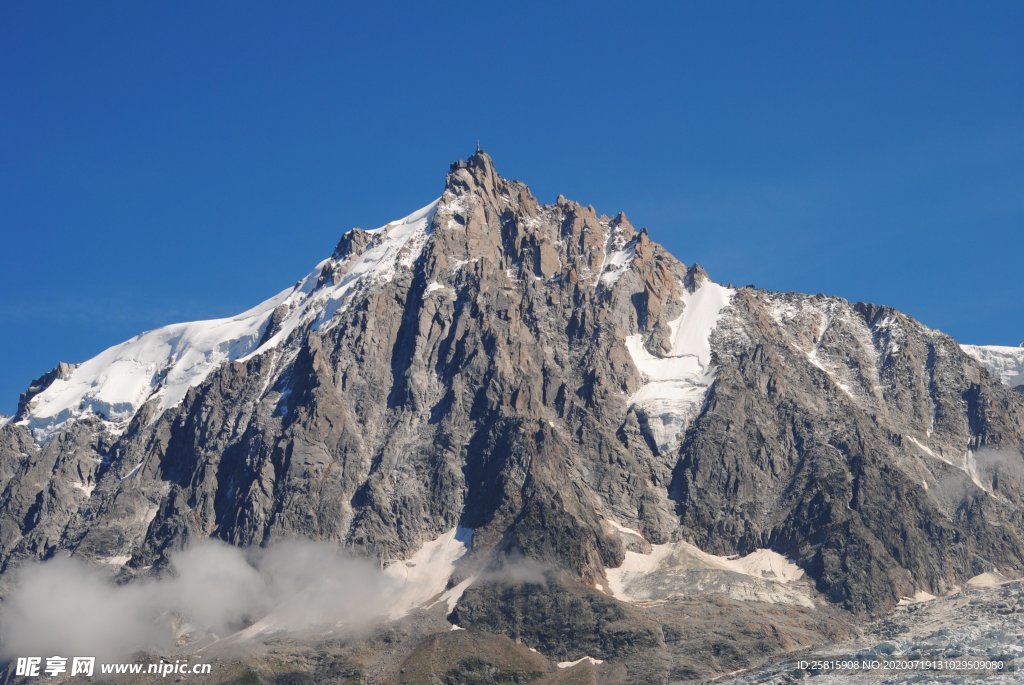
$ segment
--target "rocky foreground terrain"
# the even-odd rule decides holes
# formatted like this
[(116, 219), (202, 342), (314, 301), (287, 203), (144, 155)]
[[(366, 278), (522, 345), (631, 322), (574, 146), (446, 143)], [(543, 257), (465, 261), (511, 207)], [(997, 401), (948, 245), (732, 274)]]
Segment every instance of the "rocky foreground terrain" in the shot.
[[(238, 561), (255, 598), (213, 627), (170, 602), (154, 613), (174, 632), (174, 648), (132, 645), (151, 655), (219, 659), (213, 682), (688, 682), (756, 668), (790, 654), (879, 636), (877, 622), (970, 600), (946, 598), (979, 577), (1019, 578), (1024, 568), (1024, 396), (1011, 387), (1017, 352), (969, 348), (889, 307), (716, 283), (700, 266), (681, 263), (621, 214), (611, 218), (564, 198), (542, 205), (523, 183), (502, 178), (485, 152), (452, 165), (440, 198), (412, 215), (372, 231), (346, 232), (332, 254), (291, 288), (235, 318), (173, 325), (144, 333), (79, 365), (62, 363), (26, 389), (15, 416), (0, 423), (0, 583), (7, 608), (5, 640), (23, 650), (52, 643), (16, 642), (10, 614), (26, 577), (48, 578), (47, 565), (68, 555), (130, 588), (164, 587), (187, 575), (187, 550), (210, 538), (247, 551), (302, 538), (369, 562), (381, 576), (360, 576), (373, 606), (356, 632), (345, 605), (313, 622), (282, 618), (298, 594), (279, 593), (285, 574), (268, 562)], [(305, 589), (348, 575), (331, 572), (290, 584)], [(935, 603), (899, 604), (935, 595)]]
[[(716, 683), (739, 685), (798, 683), (813, 677), (814, 684), (851, 683), (879, 684), (888, 683), (949, 683), (982, 682), (994, 685), (1009, 685), (1024, 681), (1024, 583), (1019, 580), (968, 587), (943, 598), (905, 604), (887, 616), (869, 624), (858, 638), (837, 645), (795, 653), (773, 665), (714, 679)], [(845, 669), (826, 669), (825, 664), (837, 664)]]

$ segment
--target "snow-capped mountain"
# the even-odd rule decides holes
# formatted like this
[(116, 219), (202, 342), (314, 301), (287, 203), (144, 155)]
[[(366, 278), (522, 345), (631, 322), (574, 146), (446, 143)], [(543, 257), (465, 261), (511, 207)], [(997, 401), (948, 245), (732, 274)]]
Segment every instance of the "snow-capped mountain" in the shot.
[(397, 268), (409, 268), (423, 246), (436, 201), (407, 217), (371, 231), (359, 231), (365, 251), (330, 274), (331, 283), (324, 283), (328, 269), (337, 266), (337, 259), (324, 260), (296, 284), (235, 317), (170, 325), (145, 332), (74, 367), (67, 365), (19, 410), (19, 424), (30, 428), (37, 439), (44, 440), (59, 431), (67, 422), (88, 416), (101, 419), (108, 434), (119, 435), (143, 405), (152, 404), (151, 420), (167, 409), (180, 404), (188, 390), (202, 383), (212, 372), (227, 363), (239, 361), (274, 350), (298, 327), (315, 330), (332, 323), (356, 293), (374, 283), (391, 280)]
[[(63, 364), (26, 390), (14, 419), (0, 428), (0, 565), (5, 569), (64, 550), (107, 564), (126, 578), (158, 571), (184, 542), (211, 537), (244, 547), (295, 536), (336, 542), (363, 556), (412, 568), (438, 547), (447, 550), (429, 570), (431, 605), (474, 635), (505, 635), (562, 663), (615, 669), (631, 682), (654, 682), (738, 667), (747, 659), (840, 634), (854, 615), (884, 613), (905, 597), (944, 593), (993, 568), (1010, 578), (1024, 570), (1024, 398), (983, 368), (1000, 364), (891, 308), (717, 284), (697, 265), (684, 265), (620, 214), (612, 219), (564, 198), (542, 205), (521, 182), (501, 178), (486, 152), (452, 165), (439, 200), (375, 231), (348, 231), (332, 254), (292, 287), (234, 318), (167, 326), (141, 335), (76, 366)], [(498, 572), (509, 558), (536, 565), (546, 575)], [(456, 531), (472, 545), (448, 545)]]

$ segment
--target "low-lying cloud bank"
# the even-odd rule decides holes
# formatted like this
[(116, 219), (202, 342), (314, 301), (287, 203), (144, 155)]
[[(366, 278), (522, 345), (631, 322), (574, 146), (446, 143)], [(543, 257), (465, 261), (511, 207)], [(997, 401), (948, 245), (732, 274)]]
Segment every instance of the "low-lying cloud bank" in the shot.
[(264, 549), (244, 550), (211, 540), (202, 541), (170, 558), (173, 572), (159, 579), (151, 578), (117, 585), (106, 570), (67, 556), (25, 566), (16, 572), (14, 587), (0, 607), (0, 658), (52, 654), (116, 657), (140, 650), (173, 651), (178, 637), (188, 632), (208, 643), (248, 627), (293, 632), (329, 629), (341, 633), (362, 631), (389, 617), (399, 615), (443, 591), (458, 559), (469, 549), (469, 536), (460, 528), (426, 544), (416, 555), (383, 571), (374, 563), (349, 556), (329, 543), (295, 540), (278, 542)]

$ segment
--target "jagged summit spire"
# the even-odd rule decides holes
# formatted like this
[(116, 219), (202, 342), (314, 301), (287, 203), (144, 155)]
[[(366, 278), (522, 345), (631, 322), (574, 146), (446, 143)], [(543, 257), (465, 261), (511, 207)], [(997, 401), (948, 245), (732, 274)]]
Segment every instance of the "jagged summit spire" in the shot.
[(446, 189), (458, 194), (477, 189), (486, 192), (493, 192), (502, 181), (500, 176), (495, 169), (493, 158), (478, 145), (476, 151), (467, 159), (454, 162), (450, 165), (450, 169), (446, 182)]
[(488, 167), (493, 171), (494, 165), (493, 159), (478, 143), (474, 153), (464, 160), (458, 160), (450, 164), (450, 171), (454, 172), (459, 169), (470, 169)]

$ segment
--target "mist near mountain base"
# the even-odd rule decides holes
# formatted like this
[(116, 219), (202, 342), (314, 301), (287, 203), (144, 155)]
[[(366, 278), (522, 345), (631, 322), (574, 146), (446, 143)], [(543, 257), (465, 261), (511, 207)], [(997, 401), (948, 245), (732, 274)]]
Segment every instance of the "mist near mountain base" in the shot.
[(342, 634), (364, 631), (383, 619), (397, 583), (367, 560), (353, 558), (329, 543), (300, 540), (281, 541), (263, 549), (246, 550), (207, 539), (171, 556), (172, 573), (160, 578), (145, 578), (117, 585), (109, 571), (66, 555), (45, 562), (26, 565), (16, 572), (14, 586), (0, 609), (0, 657), (60, 655), (78, 655), (114, 659), (141, 650), (174, 650), (176, 638), (185, 633), (208, 636), (208, 642), (228, 636), (263, 618), (275, 630), (292, 632), (331, 629)]

